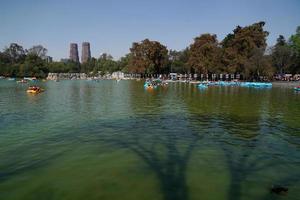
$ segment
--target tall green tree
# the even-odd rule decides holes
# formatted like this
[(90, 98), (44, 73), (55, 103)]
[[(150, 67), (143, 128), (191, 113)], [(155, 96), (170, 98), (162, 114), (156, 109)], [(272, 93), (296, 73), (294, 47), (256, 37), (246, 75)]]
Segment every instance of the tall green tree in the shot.
[(129, 69), (129, 63), (131, 54), (129, 53), (119, 59), (117, 65), (118, 63), (118, 68), (124, 72), (127, 73), (129, 72), (128, 67)]
[(119, 69), (117, 62), (113, 60), (113, 58), (110, 54), (104, 53), (99, 57), (99, 58), (96, 63), (96, 65), (94, 69), (94, 73), (101, 72), (103, 74), (107, 73), (111, 73), (115, 71), (118, 71)]
[(80, 72), (80, 68), (81, 68), (80, 64), (74, 61), (69, 61), (64, 64), (66, 64), (67, 72), (74, 73), (78, 73)]
[(65, 73), (69, 72), (69, 69), (67, 69), (66, 64), (67, 63), (61, 62), (50, 62), (52, 63), (47, 63), (48, 68), (49, 72), (54, 73)]
[(41, 45), (36, 45), (27, 50), (27, 54), (31, 54), (36, 55), (41, 58), (44, 59), (46, 57), (48, 50)]
[(136, 73), (150, 73), (148, 74), (157, 73), (161, 73), (166, 69), (164, 69), (167, 63), (168, 53), (166, 46), (165, 46), (160, 43), (156, 41), (151, 41), (148, 39), (146, 39), (139, 43), (134, 42), (130, 50), (131, 54), (129, 62), (129, 66), (128, 70), (131, 72)]
[(0, 74), (6, 76), (12, 76), (14, 77), (18, 75), (20, 64), (22, 64), (24, 61), (26, 56), (25, 51), (22, 46), (17, 44), (18, 43), (11, 43), (9, 47), (6, 47), (2, 53), (0, 53)]
[(267, 46), (266, 39), (268, 35), (268, 32), (264, 30), (265, 22), (259, 22), (245, 27), (237, 26), (233, 31), (233, 33), (228, 34), (222, 42), (221, 44), (223, 49), (222, 58), (222, 62), (229, 72), (236, 72), (244, 74), (248, 70), (245, 68), (248, 61), (255, 53), (255, 49), (265, 50), (266, 46)]
[(187, 48), (181, 51), (171, 50), (170, 50), (168, 55), (169, 59), (169, 70), (170, 72), (181, 73), (191, 73), (191, 70), (188, 64), (189, 53), (189, 49)]
[(293, 73), (300, 73), (300, 26), (298, 26), (296, 30), (296, 33), (291, 36), (289, 42), (290, 46), (292, 50), (293, 63), (292, 64), (290, 67), (290, 71)]
[(92, 58), (88, 60), (88, 61), (81, 64), (81, 68), (80, 69), (82, 73), (86, 73), (88, 74), (92, 73), (95, 67), (96, 67), (97, 59), (93, 57)]
[(8, 68), (10, 61), (10, 59), (8, 55), (2, 52), (0, 52), (0, 76), (4, 75), (7, 76), (8, 76)]
[(265, 55), (265, 49), (263, 48), (255, 48), (252, 53), (252, 55), (247, 61), (245, 64), (245, 70), (244, 74), (248, 79), (259, 80), (263, 80), (261, 79), (263, 76), (264, 80), (266, 77), (268, 80), (272, 79), (273, 75), (275, 70), (272, 64), (272, 60), (271, 56), (267, 55)]
[(300, 26), (298, 26), (296, 30), (296, 33), (291, 36), (290, 39), (290, 44), (293, 49), (298, 53), (300, 54)]
[(272, 53), (271, 53), (273, 65), (275, 66), (277, 73), (283, 74), (284, 73), (289, 72), (289, 67), (291, 66), (292, 62), (292, 50), (285, 40), (284, 36), (280, 35), (279, 36), (276, 44), (272, 49)]
[(25, 59), (24, 63), (20, 65), (18, 76), (22, 77), (26, 76), (30, 76), (30, 77), (34, 76), (36, 77), (45, 78), (47, 74), (49, 71), (47, 66), (45, 60), (44, 60), (36, 54), (28, 54)]
[(20, 63), (24, 62), (26, 56), (24, 48), (20, 45), (16, 43), (11, 43), (10, 46), (5, 48), (4, 53), (5, 54), (9, 57), (11, 63)]
[(188, 65), (194, 68), (197, 73), (202, 73), (207, 74), (211, 72), (215, 71), (219, 64), (220, 58), (220, 51), (221, 49), (219, 48), (217, 38), (215, 34), (211, 35), (212, 34), (202, 34), (201, 36), (197, 37), (194, 39), (194, 43), (190, 45), (189, 57), (188, 61)]

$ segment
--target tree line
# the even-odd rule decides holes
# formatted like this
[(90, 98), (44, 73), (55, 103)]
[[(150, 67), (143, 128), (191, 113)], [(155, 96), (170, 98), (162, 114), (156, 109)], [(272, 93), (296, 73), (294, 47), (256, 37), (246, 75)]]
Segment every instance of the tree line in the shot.
[(275, 45), (271, 47), (267, 47), (266, 39), (269, 33), (264, 30), (265, 22), (260, 22), (244, 27), (238, 26), (221, 41), (218, 41), (216, 34), (205, 33), (195, 38), (192, 44), (180, 51), (172, 50), (168, 50), (166, 46), (157, 41), (152, 41), (148, 39), (138, 42), (133, 43), (129, 53), (118, 60), (114, 60), (111, 55), (104, 53), (98, 58), (92, 58), (88, 61), (80, 64), (69, 60), (65, 60), (57, 62), (47, 62), (47, 49), (40, 45), (34, 46), (29, 49), (24, 49), (21, 45), (14, 43), (4, 49), (0, 54), (0, 75), (15, 77), (34, 76), (42, 78), (46, 77), (49, 72), (59, 73), (76, 72), (82, 72), (92, 75), (110, 73), (120, 70), (127, 73), (152, 74), (167, 74), (171, 72), (187, 74), (193, 73), (200, 74), (240, 74), (246, 79), (258, 79), (261, 77), (267, 77), (271, 79), (275, 74), (280, 74), (289, 73), (293, 74), (300, 73), (300, 26), (296, 29), (296, 33), (292, 35), (287, 40), (280, 34)]

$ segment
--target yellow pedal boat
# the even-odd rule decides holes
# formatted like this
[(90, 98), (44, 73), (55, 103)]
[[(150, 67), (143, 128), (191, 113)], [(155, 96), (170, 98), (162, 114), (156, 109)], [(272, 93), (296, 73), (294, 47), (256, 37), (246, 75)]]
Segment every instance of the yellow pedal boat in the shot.
[(26, 92), (29, 93), (33, 94), (37, 94), (42, 92), (45, 90), (39, 87), (33, 86), (31, 87), (29, 87)]

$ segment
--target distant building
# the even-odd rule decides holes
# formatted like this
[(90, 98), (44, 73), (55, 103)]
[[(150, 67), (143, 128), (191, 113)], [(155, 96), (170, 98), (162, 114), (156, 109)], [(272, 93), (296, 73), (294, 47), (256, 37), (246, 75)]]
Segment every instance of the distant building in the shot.
[(78, 45), (75, 43), (71, 43), (70, 46), (70, 52), (69, 59), (72, 61), (79, 63), (79, 58), (78, 49)]
[(84, 63), (91, 59), (90, 43), (88, 42), (83, 42), (82, 45), (82, 49), (81, 62)]
[(116, 71), (118, 72), (113, 72), (112, 74), (112, 78), (115, 79), (124, 79), (124, 73), (120, 71)]
[(45, 59), (46, 62), (49, 63), (53, 62), (53, 58), (50, 56), (46, 56)]

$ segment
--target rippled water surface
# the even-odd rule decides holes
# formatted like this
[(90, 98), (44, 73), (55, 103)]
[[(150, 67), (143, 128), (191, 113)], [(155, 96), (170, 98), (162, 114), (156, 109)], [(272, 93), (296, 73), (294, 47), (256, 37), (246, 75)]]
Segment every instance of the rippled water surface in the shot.
[[(78, 199), (125, 200), (186, 200), (201, 199), (236, 200), (299, 199), (300, 195), (300, 94), (286, 88), (278, 88), (266, 89), (213, 87), (206, 90), (199, 90), (193, 85), (181, 83), (174, 83), (165, 88), (149, 91), (144, 90), (143, 82), (129, 81), (102, 81), (98, 82), (88, 81), (68, 81), (37, 83), (47, 90), (39, 95), (30, 95), (25, 92), (27, 86), (0, 79), (0, 200), (23, 199), (37, 200), (46, 199), (61, 199), (74, 200)], [(270, 192), (270, 188), (275, 185), (285, 186), (289, 189), (286, 195), (278, 195)]]

